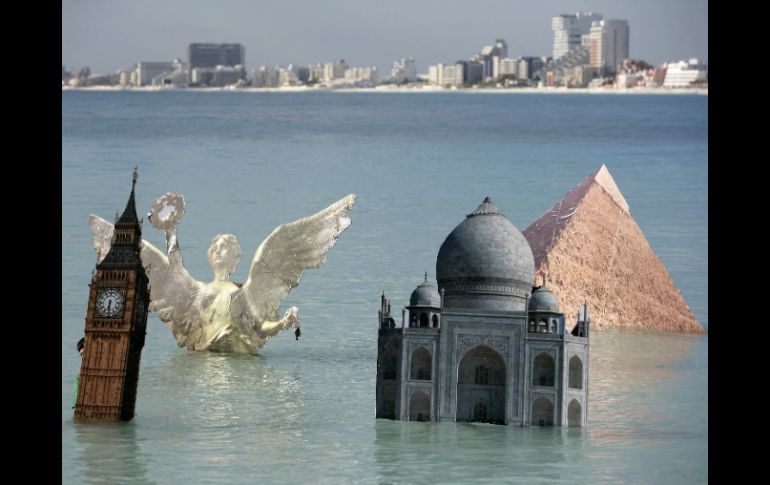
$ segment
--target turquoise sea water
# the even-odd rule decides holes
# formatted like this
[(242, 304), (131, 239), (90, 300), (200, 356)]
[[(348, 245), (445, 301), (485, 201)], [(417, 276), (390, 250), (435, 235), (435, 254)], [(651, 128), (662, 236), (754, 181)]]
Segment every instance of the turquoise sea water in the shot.
[[(425, 270), (434, 279), (436, 253), (447, 234), (488, 195), (519, 229), (524, 229), (576, 184), (605, 162), (631, 207), (631, 212), (699, 320), (708, 327), (708, 215), (708, 96), (612, 95), (322, 93), (62, 92), (62, 474), (64, 483), (291, 482), (354, 483), (512, 482), (517, 483), (699, 483), (708, 482), (708, 336), (592, 334), (588, 429), (530, 429), (474, 424), (393, 422), (374, 419), (377, 311), (382, 290), (397, 307), (404, 304)], [(184, 194), (188, 210), (178, 230), (186, 265), (196, 279), (211, 279), (205, 252), (214, 234), (235, 233), (244, 251), (233, 280), (243, 281), (255, 248), (277, 225), (310, 215), (348, 193), (359, 194), (349, 229), (341, 236), (323, 268), (309, 271), (281, 308), (300, 307), (303, 335), (298, 342), (288, 333), (275, 337), (257, 357), (191, 353), (177, 347), (167, 327), (151, 314), (141, 367), (135, 419), (123, 425), (74, 424), (70, 407), (79, 360), (74, 344), (82, 336), (89, 279), (96, 262), (86, 218), (93, 212), (109, 219), (126, 205), (133, 166), (138, 165), (137, 209), (144, 214), (158, 196), (170, 190)], [(163, 236), (146, 223), (143, 236), (163, 248)]]

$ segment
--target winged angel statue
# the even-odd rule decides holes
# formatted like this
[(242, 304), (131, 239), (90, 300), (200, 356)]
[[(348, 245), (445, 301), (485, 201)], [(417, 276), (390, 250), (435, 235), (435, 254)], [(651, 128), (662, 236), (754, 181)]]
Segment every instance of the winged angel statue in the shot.
[[(278, 312), (281, 301), (298, 285), (305, 270), (319, 267), (325, 262), (328, 251), (351, 222), (347, 214), (357, 199), (355, 194), (348, 195), (316, 214), (276, 228), (257, 248), (246, 283), (241, 284), (230, 281), (230, 275), (236, 267), (241, 255), (240, 247), (235, 236), (228, 234), (214, 236), (208, 252), (208, 259), (214, 274), (213, 282), (205, 283), (194, 279), (184, 267), (178, 244), (176, 227), (184, 213), (184, 198), (180, 195), (170, 192), (157, 199), (148, 217), (153, 227), (165, 231), (167, 250), (166, 255), (146, 240), (142, 240), (140, 257), (149, 279), (151, 295), (149, 310), (158, 312), (160, 319), (169, 325), (179, 346), (194, 350), (256, 354), (269, 338), (288, 328), (299, 328), (299, 315), (297, 307), (290, 307), (281, 319)], [(98, 261), (102, 260), (109, 251), (114, 225), (92, 213), (89, 219)]]

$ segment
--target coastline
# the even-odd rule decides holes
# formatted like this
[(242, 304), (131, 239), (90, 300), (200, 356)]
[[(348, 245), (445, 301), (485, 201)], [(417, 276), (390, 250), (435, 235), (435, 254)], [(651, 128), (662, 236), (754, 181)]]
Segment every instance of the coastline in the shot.
[(62, 91), (116, 91), (139, 92), (236, 92), (259, 93), (294, 93), (317, 92), (361, 93), (472, 93), (495, 94), (642, 94), (655, 94), (666, 95), (689, 94), (708, 95), (708, 88), (650, 88), (646, 87), (634, 88), (575, 88), (553, 87), (542, 88), (528, 87), (502, 88), (448, 88), (426, 85), (410, 87), (384, 85), (370, 88), (338, 88), (303, 86), (293, 86), (262, 88), (249, 87), (239, 88), (224, 87), (190, 88), (127, 87), (115, 86), (100, 86), (78, 87), (62, 86)]

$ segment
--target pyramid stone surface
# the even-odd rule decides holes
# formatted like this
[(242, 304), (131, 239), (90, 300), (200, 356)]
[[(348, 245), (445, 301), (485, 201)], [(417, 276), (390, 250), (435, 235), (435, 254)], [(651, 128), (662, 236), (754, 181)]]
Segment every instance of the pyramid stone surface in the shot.
[(695, 318), (661, 261), (655, 254), (630, 212), (629, 207), (606, 167), (602, 165), (598, 170), (572, 189), (546, 213), (523, 231), (534, 255), (536, 274), (547, 274), (549, 288), (560, 299), (562, 312), (567, 316), (568, 325), (574, 325), (575, 316), (584, 299), (588, 301), (592, 328), (602, 330), (622, 328), (659, 331), (704, 333), (704, 329)]

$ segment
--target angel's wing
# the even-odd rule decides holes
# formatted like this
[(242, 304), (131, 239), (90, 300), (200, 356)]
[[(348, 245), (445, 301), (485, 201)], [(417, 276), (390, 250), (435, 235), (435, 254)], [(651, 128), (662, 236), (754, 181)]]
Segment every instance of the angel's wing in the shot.
[[(197, 293), (201, 287), (201, 283), (193, 279), (184, 267), (178, 251), (174, 251), (171, 256), (167, 256), (153, 245), (147, 241), (143, 239), (141, 243), (140, 258), (149, 280), (150, 288), (150, 303), (149, 310), (158, 312), (161, 320), (170, 324), (176, 335), (178, 327), (188, 324), (200, 315), (195, 304)], [(89, 218), (89, 223), (94, 236), (93, 241), (100, 262), (109, 251), (114, 225), (102, 218), (92, 214)]]
[(114, 225), (110, 223), (102, 218), (92, 214), (89, 217), (89, 224), (93, 234), (93, 245), (97, 255), (97, 263), (102, 261), (109, 251), (114, 230)]
[(316, 214), (276, 228), (259, 246), (253, 259), (248, 279), (242, 288), (252, 317), (262, 320), (277, 320), (280, 303), (287, 295), (291, 289), (297, 286), (305, 270), (320, 267), (326, 260), (326, 253), (335, 243), (338, 237), (351, 223), (347, 215), (356, 200), (356, 194), (350, 194)]

